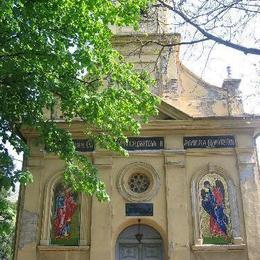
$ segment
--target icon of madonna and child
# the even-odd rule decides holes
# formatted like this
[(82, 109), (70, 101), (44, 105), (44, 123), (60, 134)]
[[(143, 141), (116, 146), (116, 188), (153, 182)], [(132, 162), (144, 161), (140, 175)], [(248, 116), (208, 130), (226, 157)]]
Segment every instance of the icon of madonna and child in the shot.
[(226, 213), (228, 210), (227, 206), (225, 202), (225, 189), (223, 184), (221, 180), (215, 178), (214, 182), (210, 183), (207, 179), (203, 183), (203, 187), (201, 190), (201, 205), (204, 212), (201, 222), (202, 226), (203, 244), (224, 244), (231, 243), (230, 228), (230, 222), (229, 218)]
[(79, 238), (79, 216), (78, 193), (72, 192), (70, 188), (65, 187), (62, 183), (56, 186), (54, 193), (53, 207), (52, 218), (52, 227), (51, 242), (52, 244), (67, 245), (77, 245)]

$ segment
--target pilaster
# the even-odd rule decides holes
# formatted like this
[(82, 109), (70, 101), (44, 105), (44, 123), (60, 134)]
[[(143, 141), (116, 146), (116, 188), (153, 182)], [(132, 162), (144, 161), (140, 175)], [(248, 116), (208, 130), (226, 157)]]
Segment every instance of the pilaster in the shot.
[(251, 148), (238, 148), (236, 149), (239, 174), (240, 184), (244, 215), (246, 235), (247, 239), (248, 252), (248, 256), (249, 260), (255, 260), (259, 259), (260, 251), (259, 243), (260, 239), (260, 187), (259, 174), (256, 159), (256, 153), (255, 149)]
[(173, 151), (165, 153), (165, 166), (166, 188), (167, 214), (168, 243), (168, 260), (183, 259), (190, 259), (189, 236), (188, 212), (187, 205), (187, 200), (188, 188), (187, 179), (185, 171), (185, 151)]
[(36, 248), (39, 237), (40, 210), (41, 206), (41, 196), (32, 196), (32, 194), (42, 194), (41, 179), (43, 167), (43, 163), (42, 162), (43, 158), (39, 156), (32, 156), (27, 160), (25, 168), (31, 171), (33, 175), (33, 183), (26, 186), (22, 188), (22, 195), (21, 199), (22, 203), (21, 209), (19, 213), (19, 217), (18, 222), (19, 227), (17, 236), (19, 241), (17, 245), (18, 250), (16, 256), (15, 254), (15, 259), (19, 260), (22, 259), (37, 259), (37, 252)]
[[(98, 201), (95, 197), (93, 197), (92, 204), (91, 230), (90, 259), (101, 259), (112, 260), (112, 250), (111, 252), (112, 244), (112, 212), (111, 203), (107, 202), (103, 203)], [(112, 168), (112, 157), (110, 156), (96, 154), (94, 157), (94, 165), (98, 170), (101, 180), (106, 184), (106, 190), (110, 196), (111, 192), (112, 186), (111, 180)]]

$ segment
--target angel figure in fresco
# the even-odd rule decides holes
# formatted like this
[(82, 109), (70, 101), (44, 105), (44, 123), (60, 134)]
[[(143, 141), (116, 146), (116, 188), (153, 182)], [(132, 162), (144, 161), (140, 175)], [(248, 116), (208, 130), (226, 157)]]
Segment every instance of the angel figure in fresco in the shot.
[(214, 236), (227, 236), (227, 232), (228, 218), (224, 212), (225, 205), (224, 204), (225, 192), (223, 184), (220, 180), (216, 180), (214, 186), (212, 187), (209, 181), (205, 181), (204, 184), (204, 189), (201, 190), (202, 206), (204, 210), (210, 215), (209, 224), (210, 233)]
[(74, 199), (71, 190), (69, 189), (63, 190), (65, 189), (59, 189), (58, 193), (55, 200), (55, 216), (53, 224), (54, 226), (54, 231), (56, 239), (61, 238), (69, 238), (71, 233), (71, 228), (70, 226), (73, 215), (75, 213), (77, 206), (77, 204)]

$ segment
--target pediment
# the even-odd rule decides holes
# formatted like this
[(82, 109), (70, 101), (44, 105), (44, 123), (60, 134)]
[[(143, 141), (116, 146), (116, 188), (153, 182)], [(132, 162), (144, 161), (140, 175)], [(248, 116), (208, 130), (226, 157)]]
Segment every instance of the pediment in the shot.
[(159, 113), (158, 114), (154, 119), (161, 120), (188, 120), (192, 119), (192, 117), (178, 109), (169, 104), (162, 100), (158, 108)]

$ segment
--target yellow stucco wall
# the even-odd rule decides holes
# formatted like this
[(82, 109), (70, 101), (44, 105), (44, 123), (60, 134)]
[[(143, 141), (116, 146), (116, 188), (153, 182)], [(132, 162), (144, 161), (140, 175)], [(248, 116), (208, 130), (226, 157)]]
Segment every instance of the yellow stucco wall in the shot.
[[(125, 56), (127, 60), (133, 64), (137, 70), (147, 70), (153, 78), (156, 79), (157, 85), (151, 90), (169, 104), (194, 117), (225, 116), (239, 116), (243, 115), (243, 110), (239, 89), (238, 89), (240, 81), (235, 79), (227, 79), (235, 83), (233, 87), (228, 84), (221, 88), (212, 85), (204, 81), (199, 77), (187, 69), (181, 62), (179, 56), (179, 48), (178, 44), (181, 40), (180, 34), (167, 33), (163, 34), (154, 32), (147, 34), (142, 33), (128, 34), (118, 34), (114, 36), (113, 43), (116, 49)], [(177, 44), (173, 47), (164, 47), (172, 44)]]
[[(17, 260), (46, 260), (53, 259), (58, 260), (65, 259), (74, 260), (78, 259), (103, 260), (115, 259), (115, 245), (118, 236), (123, 229), (133, 224), (137, 224), (139, 218), (142, 224), (150, 225), (160, 233), (164, 244), (164, 259), (178, 260), (213, 259), (244, 259), (257, 260), (259, 255), (259, 248), (260, 234), (258, 230), (259, 224), (259, 176), (255, 166), (255, 149), (252, 134), (254, 126), (248, 127), (246, 120), (203, 120), (164, 120), (160, 121), (153, 121), (143, 129), (142, 136), (160, 136), (165, 138), (165, 149), (156, 151), (130, 152), (129, 157), (123, 157), (104, 151), (96, 151), (92, 153), (87, 153), (99, 170), (101, 178), (105, 181), (111, 199), (110, 203), (100, 203), (93, 197), (89, 212), (85, 211), (89, 221), (85, 220), (81, 227), (87, 233), (85, 242), (78, 247), (61, 247), (42, 244), (42, 232), (48, 228), (43, 220), (46, 213), (45, 202), (50, 194), (46, 193), (46, 188), (55, 175), (61, 174), (64, 164), (54, 156), (44, 154), (41, 146), (35, 146), (34, 137), (30, 137), (32, 152), (27, 165), (34, 174), (34, 183), (27, 186), (22, 197), (23, 205), (20, 220), (18, 243)], [(215, 165), (224, 169), (227, 176), (234, 184), (238, 208), (241, 240), (238, 244), (217, 247), (196, 245), (194, 234), (196, 228), (192, 208), (192, 183), (196, 178), (201, 168), (206, 167), (210, 164)], [(127, 201), (120, 193), (117, 186), (118, 176), (124, 167), (132, 163), (141, 163), (152, 166), (159, 176), (160, 180), (160, 187), (157, 194), (150, 201), (154, 206), (154, 215), (150, 217), (130, 217), (125, 216), (125, 205)], [(237, 148), (207, 149), (183, 149), (183, 136), (196, 135), (222, 135), (231, 134), (236, 137)], [(29, 221), (29, 226), (24, 224), (24, 220)], [(25, 220), (24, 212), (28, 213)]]

